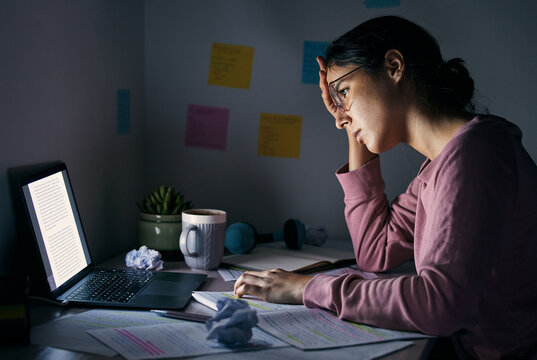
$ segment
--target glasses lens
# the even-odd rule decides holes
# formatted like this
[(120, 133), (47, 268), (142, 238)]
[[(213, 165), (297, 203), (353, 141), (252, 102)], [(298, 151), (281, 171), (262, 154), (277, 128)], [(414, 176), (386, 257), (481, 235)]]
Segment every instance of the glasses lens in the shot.
[(343, 103), (339, 97), (334, 85), (335, 84), (331, 84), (330, 86), (329, 84), (329, 92), (335, 105), (340, 109), (343, 109)]

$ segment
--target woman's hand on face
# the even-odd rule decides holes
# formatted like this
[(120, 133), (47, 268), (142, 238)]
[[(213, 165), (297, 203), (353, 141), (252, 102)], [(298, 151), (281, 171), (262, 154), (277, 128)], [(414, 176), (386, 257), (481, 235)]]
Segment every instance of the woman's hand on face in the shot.
[(344, 128), (348, 130), (348, 126), (347, 126), (350, 122), (350, 117), (346, 114), (338, 109), (338, 108), (334, 103), (332, 98), (329, 92), (329, 86), (327, 80), (326, 64), (324, 59), (321, 55), (316, 58), (319, 65), (319, 79), (320, 77), (319, 85), (322, 92), (321, 96), (326, 108), (329, 112), (336, 120), (336, 127), (340, 129)]
[(278, 269), (258, 272), (250, 271), (243, 273), (235, 283), (234, 288), (235, 295), (239, 298), (245, 295), (253, 295), (265, 301), (277, 303), (299, 304), (303, 304), (303, 296), (304, 290), (307, 284), (312, 278), (312, 276), (298, 274)]
[(352, 126), (351, 125), (353, 121), (351, 117), (345, 112), (340, 111), (334, 103), (328, 89), (328, 85), (326, 71), (326, 64), (324, 58), (318, 55), (317, 59), (320, 69), (319, 73), (320, 81), (319, 85), (322, 91), (322, 99), (328, 111), (334, 116), (337, 129), (345, 129), (347, 133), (349, 142), (349, 171), (355, 170), (369, 161), (377, 155), (370, 152), (365, 145), (358, 143), (356, 138), (353, 134)]
[(320, 69), (319, 72), (319, 79), (320, 77), (319, 85), (322, 92), (321, 96), (324, 103), (328, 111), (336, 118), (338, 114), (338, 109), (335, 104), (334, 104), (329, 92), (327, 79), (326, 66), (325, 59), (321, 56), (317, 56), (316, 60), (317, 60)]

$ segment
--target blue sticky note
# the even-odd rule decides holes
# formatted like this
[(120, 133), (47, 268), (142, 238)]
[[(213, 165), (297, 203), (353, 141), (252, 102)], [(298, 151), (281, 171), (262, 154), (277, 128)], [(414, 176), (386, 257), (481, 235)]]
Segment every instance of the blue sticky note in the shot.
[(364, 0), (364, 5), (368, 8), (379, 8), (392, 7), (396, 7), (400, 6), (400, 0)]
[(130, 89), (117, 89), (117, 134), (128, 134), (130, 130)]
[(326, 49), (330, 42), (306, 41), (304, 43), (303, 60), (302, 79), (302, 83), (311, 84), (319, 84), (319, 67), (315, 57), (320, 56), (324, 56)]

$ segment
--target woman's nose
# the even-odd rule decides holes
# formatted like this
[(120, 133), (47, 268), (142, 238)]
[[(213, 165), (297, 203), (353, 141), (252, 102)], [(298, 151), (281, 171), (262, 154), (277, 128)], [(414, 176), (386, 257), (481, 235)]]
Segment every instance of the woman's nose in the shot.
[(348, 115), (345, 113), (340, 113), (337, 115), (339, 115), (336, 119), (336, 127), (339, 129), (343, 129), (352, 122), (352, 120), (349, 115)]

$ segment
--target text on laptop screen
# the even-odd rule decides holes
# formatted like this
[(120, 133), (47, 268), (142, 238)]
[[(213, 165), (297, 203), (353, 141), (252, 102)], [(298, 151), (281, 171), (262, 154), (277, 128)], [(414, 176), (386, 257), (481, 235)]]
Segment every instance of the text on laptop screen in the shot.
[(30, 183), (23, 187), (23, 192), (39, 247), (44, 262), (48, 282), (52, 291), (56, 289), (88, 265), (90, 258), (78, 214), (75, 204), (67, 173), (63, 170)]

